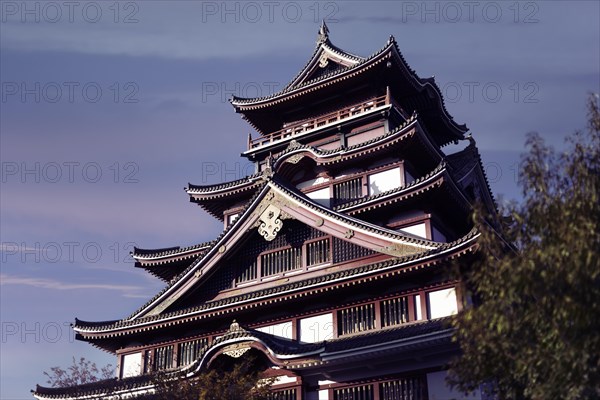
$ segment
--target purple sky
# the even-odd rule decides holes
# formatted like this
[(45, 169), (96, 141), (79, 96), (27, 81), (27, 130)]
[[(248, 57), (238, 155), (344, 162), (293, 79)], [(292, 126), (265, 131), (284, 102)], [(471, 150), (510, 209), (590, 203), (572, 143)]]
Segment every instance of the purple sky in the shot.
[(564, 135), (584, 126), (586, 92), (600, 92), (600, 9), (597, 1), (467, 2), (198, 2), (74, 2), (71, 9), (62, 2), (0, 2), (1, 85), (0, 114), (2, 179), (1, 202), (1, 399), (27, 399), (36, 383), (45, 383), (42, 372), (55, 365), (67, 366), (72, 356), (84, 356), (101, 364), (117, 361), (112, 356), (74, 339), (68, 325), (75, 317), (98, 321), (126, 317), (163, 287), (160, 281), (135, 268), (127, 256), (133, 245), (146, 248), (190, 245), (215, 238), (222, 225), (190, 202), (182, 189), (189, 183), (204, 184), (239, 178), (253, 170), (247, 161), (239, 157), (250, 129), (226, 100), (232, 92), (249, 98), (283, 88), (305, 63), (313, 50), (321, 18), (326, 18), (334, 45), (366, 57), (382, 47), (392, 33), (410, 66), (423, 78), (434, 75), (446, 99), (446, 106), (458, 123), (466, 123), (477, 140), (494, 194), (509, 198), (519, 197), (515, 176), (526, 132), (538, 131), (551, 143), (560, 146)]

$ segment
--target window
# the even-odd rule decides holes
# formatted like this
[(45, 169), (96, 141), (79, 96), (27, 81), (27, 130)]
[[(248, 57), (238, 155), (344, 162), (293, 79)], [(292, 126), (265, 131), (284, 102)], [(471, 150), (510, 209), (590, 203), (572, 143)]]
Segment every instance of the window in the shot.
[(329, 238), (325, 238), (317, 241), (311, 242), (307, 244), (307, 261), (306, 259), (307, 266), (311, 266), (326, 263), (331, 261), (330, 252), (330, 242)]
[(297, 400), (296, 389), (294, 388), (291, 389), (287, 389), (274, 392), (269, 394), (268, 399), (269, 397), (269, 400)]
[(388, 300), (381, 301), (381, 309), (382, 326), (385, 327), (401, 324), (405, 323), (409, 321), (409, 300), (407, 296), (402, 297)]
[(236, 278), (236, 284), (243, 283), (256, 280), (257, 278), (257, 264), (256, 259), (253, 259), (244, 266), (241, 267)]
[(154, 349), (153, 354), (152, 367), (152, 371), (159, 371), (169, 369), (173, 366), (173, 345), (168, 345), (170, 346), (165, 346)]
[(346, 181), (333, 185), (333, 192), (335, 203), (336, 205), (360, 198), (363, 196), (362, 185), (362, 178), (360, 177)]
[(380, 398), (383, 400), (421, 400), (425, 399), (424, 392), (424, 379), (421, 377), (414, 377), (410, 378), (406, 378), (380, 383)]
[(270, 253), (264, 254), (261, 257), (261, 271), (263, 277), (268, 276), (275, 275), (299, 269), (301, 268), (301, 248), (287, 248), (289, 249), (284, 249)]
[(202, 349), (203, 348), (208, 345), (208, 338), (202, 338), (178, 344), (178, 366), (183, 366), (191, 364), (197, 359)]
[(334, 400), (374, 400), (373, 385), (370, 384), (366, 385), (358, 386), (347, 388), (333, 389)]
[(370, 304), (355, 306), (338, 311), (338, 331), (340, 336), (361, 332), (374, 329), (376, 327), (375, 314), (375, 303), (370, 303)]

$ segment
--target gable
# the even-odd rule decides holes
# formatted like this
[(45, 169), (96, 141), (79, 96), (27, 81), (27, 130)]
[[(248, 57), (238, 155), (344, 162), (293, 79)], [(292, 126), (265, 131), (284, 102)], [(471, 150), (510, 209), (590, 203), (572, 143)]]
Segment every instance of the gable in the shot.
[[(130, 319), (161, 314), (168, 309), (172, 309), (176, 304), (180, 307), (180, 299), (189, 298), (188, 293), (201, 289), (210, 279), (220, 279), (224, 282), (232, 282), (232, 277), (227, 275), (227, 263), (245, 243), (263, 241), (271, 242), (280, 237), (287, 237), (282, 232), (283, 227), (289, 225), (290, 220), (295, 220), (330, 237), (330, 247), (334, 238), (348, 241), (357, 246), (394, 257), (399, 257), (421, 253), (438, 248), (440, 244), (415, 238), (411, 236), (383, 228), (333, 211), (316, 203), (284, 182), (279, 182), (279, 178), (271, 177), (268, 182), (231, 226), (225, 230), (208, 251), (194, 263), (162, 292), (139, 310)], [(304, 257), (304, 255), (292, 254), (277, 255), (274, 270), (267, 271), (268, 276), (275, 275), (279, 268), (289, 268), (289, 261), (283, 261), (284, 267), (278, 264), (278, 257)]]
[(199, 284), (163, 311), (169, 312), (197, 306), (204, 302), (262, 289), (271, 285), (280, 278), (292, 281), (327, 272), (322, 270), (332, 265), (344, 263), (357, 259), (382, 254), (347, 241), (334, 237), (294, 219), (284, 220), (283, 226), (276, 238), (270, 241), (265, 240), (256, 229), (249, 231), (246, 238), (226, 257), (220, 260), (214, 267), (214, 273), (203, 282)]

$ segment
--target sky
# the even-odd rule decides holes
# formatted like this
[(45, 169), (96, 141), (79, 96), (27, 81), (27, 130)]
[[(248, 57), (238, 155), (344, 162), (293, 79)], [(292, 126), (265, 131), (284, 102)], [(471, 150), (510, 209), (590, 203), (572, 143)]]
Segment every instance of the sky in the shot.
[(282, 1), (218, 2), (206, 1), (108, 1), (0, 1), (0, 157), (1, 161), (0, 236), (1, 400), (28, 399), (36, 383), (45, 384), (43, 373), (54, 366), (67, 366), (73, 357), (85, 357), (101, 365), (117, 362), (114, 356), (75, 339), (69, 325), (76, 318), (93, 321), (123, 319), (157, 293), (164, 284), (135, 266), (128, 255), (134, 246), (148, 248), (190, 245), (214, 239), (223, 225), (190, 202), (183, 189), (189, 182), (201, 185), (237, 179), (254, 171), (250, 162), (240, 157), (251, 129), (226, 101), (233, 94), (244, 97), (264, 96), (283, 88), (305, 64), (314, 48), (321, 19), (327, 22), (333, 44), (364, 57), (382, 48), (393, 34), (407, 62), (422, 77), (434, 76), (450, 113), (458, 123), (466, 123), (478, 144), (490, 184), (498, 202), (520, 198), (516, 178), (527, 132), (538, 131), (547, 142), (561, 148), (564, 136), (585, 126), (585, 103), (588, 92), (600, 93), (600, 10), (598, 1), (398, 1), (394, 2)]

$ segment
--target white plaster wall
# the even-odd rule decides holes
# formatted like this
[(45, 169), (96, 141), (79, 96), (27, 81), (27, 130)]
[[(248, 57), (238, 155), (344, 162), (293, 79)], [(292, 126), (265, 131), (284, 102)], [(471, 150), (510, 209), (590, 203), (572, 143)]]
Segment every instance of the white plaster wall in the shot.
[(333, 315), (330, 313), (306, 318), (299, 319), (300, 335), (300, 342), (313, 343), (331, 339), (333, 338)]
[(428, 297), (430, 309), (430, 317), (431, 319), (443, 317), (456, 314), (458, 312), (456, 292), (455, 288), (449, 288), (427, 293)]
[(142, 352), (137, 352), (139, 353), (135, 353), (124, 355), (122, 361), (122, 372), (121, 377), (124, 378), (133, 376), (137, 376), (141, 374), (142, 364)]
[(328, 187), (326, 188), (325, 188), (308, 193), (306, 193), (307, 197), (308, 197), (313, 200), (317, 203), (322, 205), (326, 207), (330, 207), (330, 194), (329, 187)]
[(422, 223), (418, 224), (401, 228), (400, 231), (404, 232), (421, 237), (427, 239), (427, 232), (426, 225), (425, 223)]
[(368, 178), (369, 195), (374, 195), (402, 186), (401, 172), (399, 167), (398, 167), (387, 170), (369, 175)]
[(292, 339), (292, 335), (293, 331), (292, 322), (283, 322), (285, 323), (280, 323), (266, 326), (255, 329), (261, 332), (267, 333), (272, 335), (289, 339)]

